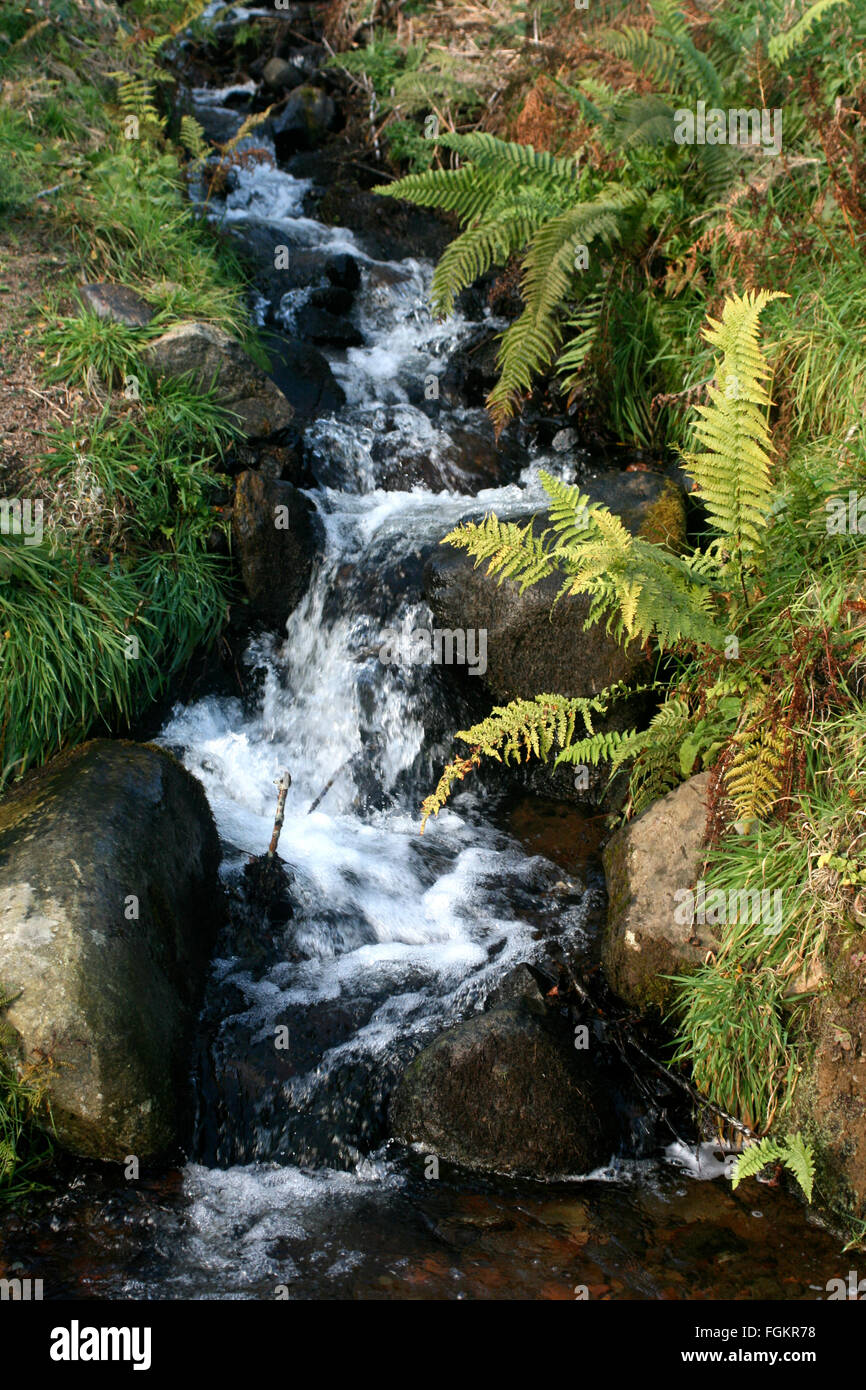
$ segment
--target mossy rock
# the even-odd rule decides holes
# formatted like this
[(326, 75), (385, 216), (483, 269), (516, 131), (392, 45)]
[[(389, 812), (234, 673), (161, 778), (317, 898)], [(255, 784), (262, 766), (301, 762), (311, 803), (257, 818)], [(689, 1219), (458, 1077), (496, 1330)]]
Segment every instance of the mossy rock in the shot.
[(150, 745), (95, 740), (57, 758), (0, 801), (0, 976), (9, 999), (0, 1016), (22, 1063), (48, 1065), (48, 1098), (59, 1142), (74, 1152), (101, 1159), (147, 1158), (171, 1150), (182, 1136), (192, 1032), (222, 900), (218, 879), (219, 842), (203, 788), (167, 751)]

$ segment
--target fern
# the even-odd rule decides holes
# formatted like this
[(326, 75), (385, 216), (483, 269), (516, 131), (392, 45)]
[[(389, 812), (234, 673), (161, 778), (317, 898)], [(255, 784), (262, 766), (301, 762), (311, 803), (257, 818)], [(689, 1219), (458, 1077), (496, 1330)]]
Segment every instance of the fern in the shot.
[(163, 131), (165, 124), (165, 119), (159, 112), (154, 103), (153, 79), (147, 77), (117, 72), (112, 75), (117, 82), (119, 104), (123, 119), (134, 118), (141, 127), (153, 126), (158, 131)]
[[(465, 551), (500, 584), (509, 579), (523, 591), (555, 573), (561, 580), (556, 600), (581, 593), (589, 597), (585, 629), (603, 620), (620, 642), (654, 642), (659, 650), (690, 644), (711, 652), (720, 650), (736, 614), (737, 594), (730, 586), (731, 567), (743, 578), (747, 566), (756, 563), (774, 503), (769, 473), (770, 438), (763, 412), (771, 402), (763, 384), (768, 372), (758, 341), (759, 315), (773, 295), (760, 291), (726, 300), (720, 323), (710, 319), (706, 335), (721, 351), (709, 405), (699, 407), (698, 439), (707, 446), (703, 453), (688, 456), (689, 468), (718, 534), (706, 552), (676, 555), (666, 547), (630, 533), (618, 517), (575, 487), (541, 470), (538, 476), (550, 500), (549, 523), (539, 534), (534, 519), (522, 525), (489, 515), (478, 522), (460, 523), (441, 542)], [(773, 734), (756, 716), (760, 676), (748, 681), (735, 675), (713, 681), (698, 700), (679, 694), (668, 697), (645, 730), (603, 735), (586, 723), (588, 711), (601, 712), (599, 706), (564, 697), (542, 696), (495, 709), (487, 721), (457, 735), (472, 751), (448, 764), (434, 793), (424, 802), (424, 822), (444, 805), (453, 786), (488, 757), (507, 762), (532, 755), (545, 759), (557, 743), (557, 763), (595, 763), (603, 757), (614, 771), (631, 760), (628, 814), (638, 813), (692, 772), (698, 762), (709, 767), (727, 744), (734, 750), (726, 771), (726, 790), (742, 821), (765, 817), (779, 796), (787, 750), (784, 735)], [(578, 714), (585, 720), (585, 737), (574, 738)]]
[(621, 682), (604, 690), (594, 697), (568, 697), (550, 694), (512, 701), (508, 705), (495, 707), (487, 718), (469, 729), (458, 732), (455, 737), (470, 747), (469, 757), (455, 759), (447, 765), (434, 792), (422, 804), (422, 834), (430, 815), (437, 815), (447, 801), (456, 781), (461, 781), (487, 757), (506, 764), (524, 761), (533, 756), (545, 761), (555, 745), (564, 750), (571, 746), (580, 719), (583, 732), (589, 737), (577, 746), (588, 751), (580, 761), (597, 763), (614, 755), (626, 735), (596, 733), (592, 716), (604, 716), (614, 702), (636, 692)]
[(790, 29), (770, 39), (767, 50), (770, 61), (777, 66), (785, 65), (804, 42), (814, 26), (830, 9), (839, 4), (847, 4), (849, 0), (815, 0)]
[(209, 152), (203, 128), (195, 118), (187, 114), (181, 117), (179, 136), (180, 142), (190, 155), (196, 162), (204, 160)]
[(375, 189), (377, 193), (457, 213), (464, 230), (445, 251), (436, 268), (431, 291), (432, 309), (441, 316), (452, 313), (456, 296), (494, 265), (504, 265), (513, 254), (525, 248), (521, 289), (526, 309), (505, 332), (499, 354), (500, 379), (487, 401), (495, 423), (500, 428), (514, 412), (520, 397), (530, 389), (534, 375), (552, 364), (562, 338), (561, 304), (569, 295), (577, 273), (575, 263), (577, 248), (597, 242), (609, 247), (620, 238), (647, 201), (642, 193), (608, 184), (600, 195), (584, 200), (580, 197), (580, 172), (577, 160), (558, 157), (484, 133), (439, 136), (438, 143), (470, 162), (454, 170), (428, 170)]
[(782, 1141), (774, 1140), (768, 1136), (749, 1146), (738, 1156), (732, 1172), (732, 1185), (734, 1189), (745, 1179), (759, 1174), (770, 1164), (781, 1163), (795, 1178), (809, 1203), (812, 1199), (815, 1168), (813, 1150), (799, 1132), (793, 1136), (788, 1136)]
[(753, 821), (763, 819), (775, 804), (781, 788), (783, 771), (788, 755), (787, 739), (768, 728), (753, 726), (733, 736), (733, 743), (736, 751), (725, 775), (725, 790), (735, 807), (739, 819), (747, 826)]
[(770, 373), (760, 349), (758, 335), (760, 315), (767, 303), (782, 296), (781, 292), (749, 291), (743, 296), (733, 295), (726, 300), (721, 321), (710, 320), (702, 335), (723, 354), (716, 362), (716, 384), (707, 388), (711, 404), (696, 406), (700, 418), (694, 432), (703, 452), (685, 454), (686, 465), (716, 531), (744, 565), (759, 551), (772, 502), (770, 467), (771, 442), (766, 417), (771, 400), (764, 384)]
[(685, 561), (651, 542), (632, 536), (612, 512), (542, 470), (538, 476), (552, 502), (550, 529), (536, 537), (531, 521), (524, 527), (489, 516), (479, 523), (462, 523), (445, 537), (442, 543), (466, 550), (480, 564), (486, 561), (488, 574), (517, 581), (521, 592), (558, 570), (564, 577), (559, 596), (584, 593), (591, 598), (586, 628), (605, 618), (607, 629), (623, 641), (654, 639), (662, 650), (676, 641), (693, 639), (718, 648), (724, 639), (711, 616), (715, 563), (697, 553)]

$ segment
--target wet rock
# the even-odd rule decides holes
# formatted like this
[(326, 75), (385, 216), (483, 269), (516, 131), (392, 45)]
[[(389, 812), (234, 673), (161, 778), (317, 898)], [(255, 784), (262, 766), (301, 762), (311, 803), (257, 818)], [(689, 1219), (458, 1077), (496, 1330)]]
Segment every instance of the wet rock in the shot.
[(307, 498), (290, 484), (267, 478), (255, 471), (247, 471), (238, 476), (232, 514), (233, 549), (253, 613), (265, 622), (277, 626), (282, 624), (304, 595), (309, 584), (318, 538), (314, 508)]
[(633, 1008), (667, 1010), (676, 989), (664, 976), (692, 972), (716, 944), (710, 927), (685, 920), (687, 901), (677, 890), (694, 890), (700, 873), (707, 812), (708, 773), (700, 773), (660, 799), (611, 838), (603, 854), (608, 891), (608, 915), (602, 943), (602, 961), (610, 987)]
[(129, 287), (104, 282), (82, 284), (79, 288), (79, 294), (89, 309), (99, 318), (106, 319), (132, 327), (145, 327), (153, 320), (155, 311), (144, 299)]
[(390, 1115), (392, 1133), (405, 1142), (419, 1144), (425, 1151), (469, 1168), (547, 1178), (587, 1172), (608, 1161), (618, 1145), (619, 1131), (591, 1050), (577, 1051), (567, 1022), (532, 995), (521, 994), (444, 1032), (419, 1054), (407, 1068), (393, 1098)]
[(276, 92), (291, 90), (300, 86), (304, 81), (304, 74), (298, 65), (289, 62), (282, 58), (274, 57), (267, 61), (262, 70), (262, 78), (266, 86)]
[(354, 292), (332, 284), (321, 288), (312, 290), (307, 301), (308, 305), (316, 309), (326, 311), (329, 315), (336, 316), (346, 315), (351, 311), (354, 301)]
[(446, 216), (402, 202), (398, 202), (359, 188), (356, 183), (335, 176), (330, 180), (326, 190), (315, 202), (309, 213), (327, 224), (351, 228), (358, 243), (368, 255), (379, 261), (399, 261), (409, 257), (438, 260), (455, 233), (455, 224)]
[(289, 97), (283, 110), (271, 120), (270, 127), (278, 157), (284, 158), (300, 150), (311, 150), (322, 144), (336, 123), (336, 107), (331, 97), (320, 87), (305, 84), (296, 88)]
[(0, 1013), (0, 1023), (23, 1063), (49, 1058), (48, 1094), (59, 1141), (70, 1151), (119, 1162), (130, 1154), (146, 1159), (173, 1148), (183, 1132), (191, 1036), (213, 936), (221, 911), (218, 837), (201, 785), (167, 752), (150, 745), (95, 740), (59, 757), (0, 802), (0, 980), (11, 1002)]
[(326, 276), (332, 285), (354, 292), (361, 284), (361, 273), (356, 259), (347, 253), (338, 253), (329, 257), (325, 265)]
[(546, 1009), (544, 997), (553, 982), (544, 978), (538, 970), (527, 964), (521, 964), (509, 972), (488, 994), (485, 1004), (487, 1010), (524, 997), (536, 1008)]
[(318, 344), (342, 348), (362, 346), (364, 339), (358, 328), (347, 319), (339, 317), (309, 302), (297, 312), (295, 319), (295, 330), (300, 337)]
[(312, 290), (309, 301), (335, 314), (347, 314), (351, 309), (355, 292), (360, 284), (360, 272), (356, 259), (345, 253), (329, 255), (320, 250), (291, 244), (284, 226), (261, 221), (245, 220), (227, 229), (240, 248), (241, 255), (251, 269), (255, 286), (268, 302), (270, 319), (276, 322), (281, 301), (285, 295), (297, 290)]
[(277, 445), (269, 444), (257, 447), (239, 446), (233, 452), (233, 458), (237, 460), (237, 474), (251, 468), (267, 479), (292, 483), (297, 487), (311, 486), (313, 480), (304, 466), (301, 440), (289, 430), (289, 443)]
[(292, 406), (275, 381), (257, 365), (225, 331), (206, 322), (181, 323), (147, 345), (142, 355), (147, 364), (160, 376), (176, 377), (189, 373), (200, 389), (208, 389), (216, 382), (220, 403), (238, 415), (246, 438), (265, 438), (285, 428), (294, 416)]
[(274, 333), (262, 332), (261, 339), (269, 356), (271, 373), (299, 419), (310, 420), (333, 414), (345, 403), (345, 393), (336, 379), (326, 358), (312, 345)]
[(500, 345), (499, 333), (480, 325), (450, 357), (445, 371), (440, 380), (440, 388), (443, 398), (449, 403), (479, 407), (483, 405), (498, 376), (497, 356)]
[(550, 445), (555, 452), (567, 452), (577, 446), (580, 441), (578, 433), (574, 428), (562, 428), (556, 432)]
[(494, 442), (490, 434), (469, 428), (452, 428), (447, 435), (431, 432), (431, 437), (408, 438), (399, 430), (400, 412), (383, 411), (383, 431), (376, 436), (371, 447), (371, 457), (376, 465), (377, 485), (383, 489), (405, 491), (421, 485), (434, 493), (446, 490), (471, 495), (484, 488), (502, 486), (513, 478), (515, 471), (515, 460)]
[[(600, 626), (583, 631), (591, 600), (583, 595), (564, 597), (553, 607), (563, 580), (554, 574), (521, 594), (517, 582), (488, 576), (485, 566), (476, 567), (473, 557), (444, 546), (432, 555), (425, 574), (425, 590), (439, 627), (487, 630), (487, 670), (482, 680), (499, 703), (544, 692), (587, 697), (620, 680), (634, 681), (646, 663), (644, 653), (636, 642), (623, 647)], [(606, 503), (631, 531), (655, 539), (667, 534), (678, 543), (684, 534), (683, 499), (673, 483), (657, 474), (642, 473), (609, 475), (581, 484), (593, 500)], [(546, 515), (536, 519), (533, 530), (538, 534), (550, 524)]]

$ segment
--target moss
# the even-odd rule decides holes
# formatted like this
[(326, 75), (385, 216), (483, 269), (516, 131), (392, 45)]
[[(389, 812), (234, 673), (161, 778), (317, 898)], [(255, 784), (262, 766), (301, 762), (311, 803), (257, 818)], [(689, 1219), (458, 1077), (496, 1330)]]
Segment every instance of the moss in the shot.
[(648, 505), (640, 529), (640, 534), (643, 539), (655, 544), (663, 545), (675, 552), (684, 551), (686, 540), (686, 524), (685, 509), (681, 491), (671, 479), (665, 478), (659, 497)]

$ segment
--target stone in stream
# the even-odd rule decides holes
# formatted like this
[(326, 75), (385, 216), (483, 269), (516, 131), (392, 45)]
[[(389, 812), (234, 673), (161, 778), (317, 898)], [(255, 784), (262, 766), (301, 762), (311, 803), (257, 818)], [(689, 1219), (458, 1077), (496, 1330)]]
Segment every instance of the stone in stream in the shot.
[(299, 65), (291, 63), (279, 57), (269, 59), (262, 70), (262, 78), (266, 86), (275, 91), (287, 91), (298, 87), (304, 83), (304, 73)]
[(12, 1052), (25, 1065), (46, 1061), (47, 1093), (59, 1142), (73, 1152), (102, 1160), (147, 1159), (175, 1148), (183, 1135), (191, 1039), (211, 947), (222, 911), (217, 834), (202, 786), (167, 752), (152, 745), (94, 740), (60, 756), (8, 793), (0, 805), (0, 996), (9, 999), (0, 1016)]
[(129, 287), (105, 282), (82, 284), (79, 288), (79, 293), (87, 308), (99, 318), (109, 320), (132, 327), (145, 327), (153, 320), (155, 311), (143, 298)]
[(363, 345), (364, 339), (357, 327), (344, 317), (339, 317), (327, 309), (310, 302), (299, 308), (295, 318), (295, 330), (298, 336), (313, 343), (341, 348), (356, 347)]
[[(241, 254), (252, 270), (256, 287), (268, 300), (272, 310), (277, 309), (283, 296), (292, 290), (331, 286), (354, 294), (360, 285), (361, 275), (357, 260), (346, 252), (329, 253), (325, 250), (295, 245), (288, 241), (286, 226), (249, 218), (225, 228), (241, 249)], [(348, 312), (352, 303), (344, 301), (345, 307), (339, 312)]]
[(272, 625), (281, 626), (306, 593), (318, 544), (314, 507), (292, 484), (265, 477), (256, 471), (245, 471), (237, 479), (232, 516), (232, 534), (233, 546), (253, 615)]
[(288, 338), (280, 334), (263, 331), (260, 336), (270, 360), (271, 374), (288, 400), (299, 419), (310, 420), (333, 414), (345, 403), (345, 393), (335, 377), (327, 360), (312, 344)]
[(187, 322), (176, 325), (147, 345), (142, 354), (143, 359), (158, 375), (172, 378), (188, 374), (198, 389), (207, 390), (216, 384), (219, 403), (235, 413), (247, 438), (266, 438), (285, 428), (293, 417), (293, 408), (272, 377), (255, 364), (239, 344), (220, 328), (204, 322)]
[(320, 87), (305, 84), (296, 88), (290, 95), (282, 111), (270, 120), (270, 129), (278, 157), (282, 159), (298, 151), (314, 149), (321, 145), (336, 123), (336, 107), (331, 97)]
[(602, 963), (611, 988), (633, 1008), (665, 1011), (674, 998), (675, 986), (665, 976), (693, 972), (717, 944), (710, 927), (685, 920), (685, 890), (694, 890), (700, 873), (706, 824), (709, 775), (706, 771), (688, 779), (614, 834), (603, 852), (608, 894), (608, 912), (602, 947)]
[(529, 969), (522, 967), (527, 977), (515, 980), (513, 990), (501, 987), (492, 1008), (447, 1030), (416, 1056), (404, 1073), (391, 1102), (390, 1119), (392, 1135), (433, 1155), (472, 1169), (543, 1178), (585, 1173), (608, 1162), (620, 1144), (621, 1132), (609, 1094), (609, 1078), (599, 1066), (593, 1049), (576, 1050), (571, 1027), (556, 1009), (548, 1008)]

